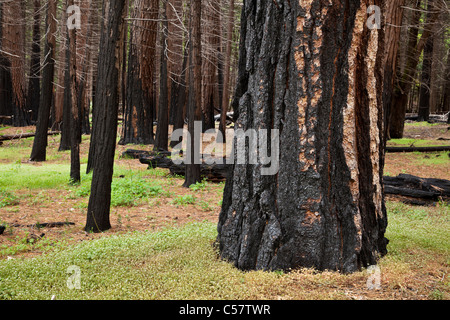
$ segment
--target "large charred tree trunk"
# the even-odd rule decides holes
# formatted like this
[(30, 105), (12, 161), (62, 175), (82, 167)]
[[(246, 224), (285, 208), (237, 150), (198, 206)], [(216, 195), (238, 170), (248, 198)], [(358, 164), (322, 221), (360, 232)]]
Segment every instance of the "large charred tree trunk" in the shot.
[(243, 16), (241, 23), (245, 24), (241, 52), (246, 58), (246, 80), (240, 99), (236, 129), (279, 129), (279, 171), (273, 175), (262, 175), (262, 164), (235, 164), (226, 183), (222, 208), (219, 220), (217, 239), (221, 256), (232, 262), (240, 269), (285, 270), (300, 267), (313, 267), (319, 270), (338, 270), (342, 272), (353, 272), (363, 267), (377, 263), (380, 256), (386, 254), (387, 240), (384, 236), (387, 225), (382, 186), (383, 130), (382, 85), (383, 31), (367, 27), (367, 8), (374, 4), (382, 7), (382, 1), (333, 1), (329, 6), (318, 0), (298, 1), (266, 1), (244, 1)]
[(48, 141), (48, 137), (47, 136), (49, 124), (50, 112), (53, 100), (53, 85), (55, 70), (55, 56), (56, 40), (55, 35), (57, 26), (56, 25), (56, 16), (57, 0), (49, 0), (47, 4), (46, 31), (46, 39), (44, 52), (45, 56), (44, 63), (42, 85), (42, 89), (40, 99), (40, 108), (38, 116), (38, 120), (36, 126), (36, 133), (30, 158), (31, 161), (46, 161), (46, 149)]
[(118, 84), (120, 69), (119, 62), (121, 32), (123, 28), (125, 0), (103, 1), (103, 16), (105, 21), (102, 25), (100, 46), (101, 50), (98, 62), (98, 74), (96, 90), (95, 116), (93, 120), (93, 132), (90, 143), (94, 145), (93, 174), (85, 230), (99, 232), (111, 229), (110, 218), (111, 188), (117, 132), (118, 105), (119, 101)]

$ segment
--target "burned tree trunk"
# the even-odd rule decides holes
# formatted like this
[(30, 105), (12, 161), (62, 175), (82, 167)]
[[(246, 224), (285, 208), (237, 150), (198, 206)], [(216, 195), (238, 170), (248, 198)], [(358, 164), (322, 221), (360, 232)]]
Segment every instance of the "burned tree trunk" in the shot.
[[(353, 272), (363, 267), (377, 263), (380, 256), (386, 254), (387, 240), (384, 236), (387, 224), (382, 184), (383, 132), (382, 85), (383, 31), (378, 29), (368, 29), (367, 10), (370, 5), (382, 6), (382, 1), (333, 1), (331, 6), (317, 0), (302, 1), (244, 1), (243, 16), (245, 47), (246, 66), (242, 94), (240, 99), (236, 129), (278, 129), (280, 155), (277, 173), (263, 175), (263, 164), (235, 164), (227, 181), (219, 220), (217, 241), (221, 256), (244, 270), (286, 270), (299, 267), (313, 267), (319, 270), (338, 270), (342, 272)], [(235, 157), (239, 150), (235, 148)]]
[(41, 38), (40, 29), (40, 15), (41, 5), (40, 0), (34, 0), (34, 8), (33, 17), (34, 21), (33, 26), (33, 31), (31, 51), (30, 68), (30, 75), (28, 85), (28, 91), (27, 100), (28, 110), (31, 111), (31, 120), (36, 123), (40, 105), (40, 68), (41, 70), (40, 63), (41, 48), (40, 43)]
[(92, 161), (93, 174), (85, 230), (99, 232), (111, 229), (110, 220), (111, 187), (113, 172), (114, 158), (116, 143), (119, 94), (118, 93), (119, 66), (120, 42), (125, 4), (125, 0), (110, 1), (103, 2), (103, 19), (100, 46), (101, 50), (98, 62), (98, 72), (95, 109), (96, 113), (93, 124), (93, 134), (91, 138), (91, 143), (94, 147), (94, 157)]
[(23, 0), (17, 1), (8, 1), (3, 3), (3, 23), (2, 30), (3, 34), (2, 45), (3, 55), (4, 53), (8, 60), (9, 73), (8, 86), (11, 91), (11, 102), (13, 113), (12, 124), (17, 127), (24, 127), (30, 125), (30, 117), (26, 107), (26, 90), (25, 67), (25, 52), (24, 48), (25, 30), (25, 3)]
[(121, 145), (132, 144), (150, 144), (154, 142), (153, 125), (153, 120), (156, 107), (156, 93), (154, 83), (155, 80), (156, 36), (159, 2), (154, 0), (140, 0), (135, 2), (135, 9), (133, 15), (134, 19), (130, 29), (130, 44), (128, 62), (128, 70), (126, 94), (126, 102), (122, 137), (120, 141)]
[(49, 0), (47, 4), (46, 30), (45, 55), (42, 84), (42, 88), (40, 100), (40, 108), (38, 116), (38, 120), (36, 126), (36, 136), (33, 142), (33, 146), (30, 158), (31, 161), (46, 161), (46, 151), (48, 140), (48, 130), (51, 107), (53, 100), (53, 85), (55, 70), (55, 58), (56, 40), (55, 35), (57, 26), (55, 18), (56, 16), (57, 0)]
[(201, 0), (193, 0), (190, 6), (191, 26), (190, 30), (189, 71), (189, 88), (188, 111), (188, 129), (190, 136), (187, 142), (187, 157), (185, 180), (183, 186), (188, 188), (191, 185), (201, 180), (200, 164), (195, 162), (200, 152), (197, 148), (196, 139), (199, 139), (200, 132), (196, 132), (195, 127), (195, 122), (201, 120), (202, 79), (201, 70), (202, 63), (201, 24)]

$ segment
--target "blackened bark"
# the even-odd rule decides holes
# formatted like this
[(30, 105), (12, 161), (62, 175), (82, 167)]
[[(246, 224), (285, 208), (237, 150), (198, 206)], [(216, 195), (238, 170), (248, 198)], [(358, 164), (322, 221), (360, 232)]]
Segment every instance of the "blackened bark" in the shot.
[(28, 89), (27, 100), (28, 108), (31, 112), (31, 121), (36, 122), (38, 117), (40, 98), (40, 56), (41, 52), (40, 39), (41, 38), (40, 31), (40, 11), (41, 9), (40, 0), (34, 0), (34, 10), (33, 14), (34, 20), (33, 29), (31, 57), (30, 62), (30, 75)]
[[(0, 121), (1, 124), (10, 125), (12, 124), (12, 119), (11, 117), (13, 113), (11, 101), (11, 93), (12, 89), (10, 69), (10, 64), (5, 54), (0, 51), (0, 116), (7, 117), (9, 118), (1, 118)], [(0, 49), (4, 52), (3, 40), (4, 8), (3, 10), (4, 4), (0, 2)]]
[(134, 17), (136, 18), (131, 26), (130, 45), (128, 61), (128, 69), (126, 93), (126, 102), (122, 136), (119, 144), (123, 145), (128, 144), (154, 144), (153, 123), (154, 114), (156, 107), (156, 96), (154, 88), (155, 69), (156, 22), (158, 15), (158, 11), (159, 1), (151, 0), (140, 0), (135, 3)]
[(394, 92), (394, 88), (396, 80), (397, 67), (398, 63), (398, 56), (404, 9), (405, 0), (394, 0), (386, 2), (385, 33), (385, 44), (384, 71), (383, 104), (385, 124), (384, 132), (385, 134), (385, 141), (382, 142), (384, 146), (389, 138), (389, 124), (388, 120), (390, 117), (390, 113), (392, 109), (392, 99)]
[(36, 126), (36, 133), (30, 158), (30, 161), (46, 161), (46, 149), (48, 141), (47, 135), (49, 124), (50, 112), (53, 100), (53, 85), (55, 69), (55, 52), (56, 38), (55, 40), (56, 24), (55, 20), (56, 12), (57, 0), (49, 0), (47, 4), (47, 8), (46, 27), (47, 33), (44, 52), (45, 56), (43, 73), (41, 97), (40, 98), (40, 109)]
[[(240, 269), (285, 270), (301, 267), (313, 267), (319, 270), (338, 270), (342, 272), (351, 272), (376, 263), (386, 252), (387, 241), (384, 236), (387, 224), (382, 185), (382, 148), (379, 140), (383, 137), (382, 82), (383, 31), (378, 29), (371, 30), (366, 26), (368, 5), (382, 6), (382, 1), (334, 1), (330, 7), (317, 0), (299, 2), (279, 1), (244, 2), (244, 38), (245, 67), (249, 79), (240, 83), (243, 94), (239, 100), (237, 129), (279, 129), (280, 160), (278, 173), (271, 175), (262, 175), (263, 164), (234, 164), (226, 183), (222, 208), (219, 219), (217, 243), (222, 257), (232, 262)], [(248, 78), (241, 69), (241, 79)]]
[(200, 163), (196, 163), (196, 162), (201, 151), (195, 147), (199, 145), (198, 141), (200, 132), (195, 132), (195, 121), (201, 121), (202, 78), (201, 71), (202, 61), (201, 52), (201, 0), (193, 0), (191, 4), (190, 13), (191, 20), (190, 39), (190, 44), (189, 83), (188, 116), (188, 131), (190, 135), (189, 140), (187, 143), (187, 158), (185, 181), (183, 186), (187, 188), (201, 180)]
[[(71, 183), (79, 183), (81, 179), (80, 172), (80, 153), (81, 131), (81, 111), (78, 96), (77, 66), (77, 35), (76, 28), (68, 31), (69, 37), (69, 71), (70, 83), (66, 90), (70, 90), (70, 110), (71, 108), (70, 116), (71, 126), (70, 137), (71, 160), (70, 177)], [(74, 4), (73, 0), (68, 3)]]
[[(174, 118), (173, 131), (179, 129), (183, 129), (185, 121), (186, 107), (186, 71), (188, 60), (189, 52), (187, 46), (184, 50), (184, 55), (181, 75), (179, 79), (179, 83), (172, 83), (172, 87), (171, 104), (171, 110), (173, 110)], [(172, 148), (182, 142), (180, 141), (171, 140), (170, 145)], [(173, 93), (176, 89), (177, 93)]]
[(101, 50), (99, 57), (96, 99), (96, 114), (93, 125), (93, 135), (91, 141), (95, 150), (93, 162), (93, 174), (85, 230), (90, 231), (99, 232), (107, 230), (111, 228), (110, 219), (111, 187), (113, 171), (117, 132), (117, 125), (119, 96), (118, 92), (119, 84), (118, 82), (120, 69), (118, 61), (119, 57), (121, 32), (124, 15), (125, 0), (110, 1), (103, 2), (103, 17), (106, 19), (102, 26), (100, 46)]
[(9, 62), (8, 64), (11, 83), (11, 104), (13, 112), (12, 124), (16, 127), (22, 127), (30, 125), (30, 115), (27, 111), (26, 100), (25, 60), (24, 40), (25, 38), (25, 2), (21, 0), (3, 2), (3, 23), (2, 30), (3, 34), (2, 45), (2, 49), (6, 54), (5, 55)]
[(168, 86), (169, 78), (168, 74), (167, 43), (168, 22), (167, 17), (167, 1), (163, 1), (162, 25), (161, 38), (161, 45), (162, 49), (161, 52), (160, 75), (160, 92), (159, 97), (158, 120), (155, 143), (154, 146), (155, 150), (168, 150), (168, 137), (169, 115), (169, 90)]
[(433, 37), (429, 37), (425, 45), (423, 55), (422, 72), (421, 76), (420, 95), (419, 100), (418, 121), (429, 121), (430, 111), (431, 85), (432, 60), (433, 56), (434, 39)]
[(70, 44), (69, 34), (68, 30), (66, 34), (66, 39), (67, 47), (65, 51), (65, 60), (64, 81), (63, 104), (63, 110), (61, 128), (61, 137), (60, 142), (59, 151), (65, 151), (70, 150), (71, 146), (71, 103), (72, 99), (71, 95), (72, 93), (70, 87), (71, 87), (70, 68), (70, 49), (69, 42)]
[[(232, 44), (232, 35), (234, 20), (234, 0), (230, 0), (230, 5), (228, 17), (227, 35), (226, 54), (225, 68), (224, 77), (222, 97), (222, 101), (221, 106), (222, 106), (221, 113), (219, 128), (219, 142), (226, 143), (226, 118), (229, 107), (230, 91), (231, 64)], [(220, 137), (222, 137), (223, 141), (220, 141)], [(242, 17), (244, 19), (244, 12)]]

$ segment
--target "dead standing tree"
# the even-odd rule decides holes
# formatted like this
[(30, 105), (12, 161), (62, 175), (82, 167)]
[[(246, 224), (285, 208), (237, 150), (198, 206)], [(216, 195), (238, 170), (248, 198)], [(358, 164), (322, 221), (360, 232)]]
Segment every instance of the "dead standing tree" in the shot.
[(111, 199), (111, 188), (117, 132), (118, 104), (119, 100), (118, 87), (118, 82), (120, 70), (119, 63), (121, 33), (124, 16), (125, 0), (118, 0), (114, 1), (104, 1), (103, 8), (104, 23), (102, 23), (101, 40), (100, 45), (101, 51), (98, 62), (98, 73), (96, 93), (96, 104), (91, 142), (94, 146), (95, 152), (92, 161), (93, 174), (85, 230), (99, 232), (107, 230), (111, 228), (109, 216)]
[(387, 240), (384, 236), (387, 224), (382, 184), (383, 130), (382, 87), (383, 30), (367, 28), (368, 6), (373, 5), (383, 6), (382, 1), (332, 1), (328, 4), (318, 0), (294, 1), (245, 1), (242, 14), (241, 56), (246, 57), (245, 70), (240, 69), (241, 92), (236, 129), (279, 129), (280, 147), (279, 172), (275, 175), (261, 175), (262, 165), (235, 164), (227, 181), (219, 220), (217, 241), (222, 257), (232, 262), (240, 269), (285, 270), (298, 267), (313, 267), (319, 270), (338, 270), (342, 272), (352, 272), (369, 265), (376, 264), (379, 257), (386, 253)]

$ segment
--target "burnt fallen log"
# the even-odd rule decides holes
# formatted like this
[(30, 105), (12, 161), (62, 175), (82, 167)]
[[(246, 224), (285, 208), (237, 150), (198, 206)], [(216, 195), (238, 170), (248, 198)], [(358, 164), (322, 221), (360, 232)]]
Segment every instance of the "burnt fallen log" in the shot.
[(47, 223), (39, 223), (27, 225), (15, 224), (10, 225), (13, 227), (19, 227), (38, 228), (36, 229), (43, 228), (52, 228), (68, 226), (75, 225), (75, 223), (71, 222), (51, 222)]
[(441, 152), (450, 151), (450, 146), (437, 146), (433, 147), (386, 147), (386, 152), (391, 153), (398, 153), (417, 152), (424, 152), (422, 153), (431, 152)]
[[(35, 133), (22, 133), (24, 134), (6, 135), (1, 135), (0, 137), (0, 141), (17, 140), (26, 138), (35, 137)], [(55, 135), (57, 135), (61, 133), (60, 131), (52, 131), (47, 133), (48, 136)]]
[[(160, 154), (155, 156), (141, 156), (139, 159), (140, 162), (149, 166), (149, 168), (162, 168), (169, 169), (170, 173), (174, 175), (184, 176), (185, 172), (186, 164), (176, 164), (169, 158), (165, 154)], [(209, 156), (205, 156), (207, 157), (203, 157), (203, 162), (200, 166), (200, 172), (202, 177), (210, 181), (224, 181), (227, 176), (229, 166), (226, 162), (226, 158), (221, 159), (223, 164), (216, 163), (212, 164), (207, 164), (213, 162), (209, 160)], [(220, 160), (219, 158), (214, 160)]]
[(167, 151), (148, 151), (142, 150), (128, 149), (122, 153), (122, 158), (125, 158), (138, 159), (141, 157), (148, 157), (160, 155), (169, 156), (171, 155), (171, 152)]
[[(450, 180), (427, 178), (423, 178), (407, 174), (401, 174), (396, 177), (390, 177), (386, 176), (383, 178), (385, 194), (395, 196), (406, 197), (408, 202), (412, 204), (423, 204), (432, 201), (446, 200), (450, 199)], [(162, 168), (169, 169), (171, 175), (185, 176), (185, 164), (175, 164), (170, 158), (163, 154), (154, 156), (143, 155), (139, 159), (140, 162), (149, 166), (149, 168)], [(210, 156), (203, 157), (203, 162), (200, 167), (202, 177), (208, 180), (217, 182), (226, 180), (230, 166), (224, 157), (221, 163), (207, 164), (212, 162), (208, 161)]]
[(450, 199), (450, 180), (427, 178), (422, 178), (407, 174), (401, 174), (396, 177), (385, 177), (383, 178), (385, 194), (394, 195), (431, 201), (436, 201)]

